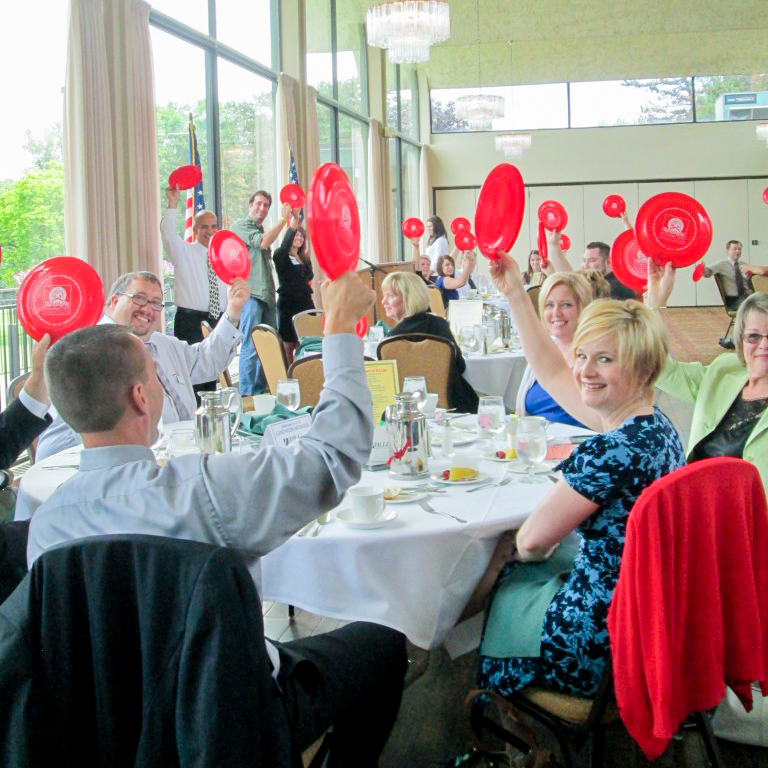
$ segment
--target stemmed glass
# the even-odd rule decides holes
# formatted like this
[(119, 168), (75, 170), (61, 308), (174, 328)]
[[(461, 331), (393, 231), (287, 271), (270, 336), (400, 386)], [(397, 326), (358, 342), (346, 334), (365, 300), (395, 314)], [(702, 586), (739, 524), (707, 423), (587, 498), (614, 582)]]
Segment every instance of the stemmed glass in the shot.
[(493, 444), (494, 436), (501, 434), (505, 430), (506, 412), (502, 396), (483, 396), (479, 398), (478, 415), (478, 436), (482, 439), (488, 439)]
[(289, 378), (291, 379), (279, 379), (277, 385), (277, 389), (276, 393), (277, 401), (283, 405), (291, 411), (295, 411), (299, 408), (300, 402), (300, 385), (297, 379)]
[(427, 401), (427, 388), (426, 381), (424, 376), (404, 376), (403, 392), (419, 393), (416, 400), (417, 406), (421, 412)]
[(546, 420), (539, 417), (524, 417), (519, 419), (515, 437), (515, 444), (518, 457), (526, 464), (527, 475), (521, 482), (528, 483), (545, 482), (545, 476), (537, 477), (535, 473), (535, 466), (546, 457), (547, 449)]

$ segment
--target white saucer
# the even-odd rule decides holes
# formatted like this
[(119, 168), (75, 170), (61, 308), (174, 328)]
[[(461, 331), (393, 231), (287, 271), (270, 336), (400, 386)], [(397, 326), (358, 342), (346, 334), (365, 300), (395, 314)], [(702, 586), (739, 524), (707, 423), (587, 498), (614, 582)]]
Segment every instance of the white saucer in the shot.
[(409, 491), (406, 487), (401, 490), (405, 491), (404, 495), (391, 499), (386, 499), (386, 504), (402, 504), (416, 502), (427, 497), (430, 494), (426, 491), (416, 491), (418, 492)]
[(444, 479), (441, 474), (437, 473), (431, 475), (431, 478), (436, 481), (446, 485), (470, 485), (489, 480), (489, 475), (480, 471), (476, 477), (453, 481)]
[[(520, 459), (510, 461), (508, 465), (505, 467), (506, 471), (517, 473), (526, 474), (528, 465)], [(541, 462), (534, 465), (534, 474), (546, 474), (552, 471), (552, 468), (559, 462), (555, 461), (548, 462)]]
[(518, 459), (514, 458), (501, 458), (496, 455), (496, 452), (491, 451), (484, 453), (482, 458), (486, 460), (491, 461), (508, 464)]
[[(452, 442), (454, 446), (467, 444), (476, 441), (478, 438), (476, 433), (468, 432), (464, 430), (460, 430), (452, 429)], [(442, 445), (442, 428), (430, 430), (430, 441), (437, 445)]]
[(350, 528), (361, 529), (373, 529), (382, 527), (392, 520), (396, 518), (397, 514), (395, 510), (385, 508), (383, 512), (375, 520), (368, 522), (357, 521), (351, 518), (351, 509), (347, 507), (339, 510), (335, 513), (335, 517)]

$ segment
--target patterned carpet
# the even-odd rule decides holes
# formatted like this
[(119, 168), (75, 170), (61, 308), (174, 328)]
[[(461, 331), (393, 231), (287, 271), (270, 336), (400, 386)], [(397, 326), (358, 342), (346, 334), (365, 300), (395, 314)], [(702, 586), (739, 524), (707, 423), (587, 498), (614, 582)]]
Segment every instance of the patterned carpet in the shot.
[(723, 307), (670, 308), (666, 313), (671, 319), (666, 322), (667, 329), (670, 339), (672, 357), (680, 361), (699, 361), (707, 364), (716, 356), (724, 351), (717, 342), (725, 334), (729, 320)]

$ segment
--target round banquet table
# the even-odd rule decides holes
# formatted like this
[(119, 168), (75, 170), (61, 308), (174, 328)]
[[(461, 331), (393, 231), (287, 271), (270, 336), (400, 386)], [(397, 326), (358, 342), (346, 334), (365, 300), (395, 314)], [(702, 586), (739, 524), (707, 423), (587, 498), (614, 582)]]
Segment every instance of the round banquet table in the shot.
[(506, 407), (511, 411), (515, 410), (517, 393), (527, 364), (522, 348), (517, 350), (506, 350), (493, 354), (465, 354), (466, 369), (463, 375), (465, 379), (478, 393), (502, 396)]

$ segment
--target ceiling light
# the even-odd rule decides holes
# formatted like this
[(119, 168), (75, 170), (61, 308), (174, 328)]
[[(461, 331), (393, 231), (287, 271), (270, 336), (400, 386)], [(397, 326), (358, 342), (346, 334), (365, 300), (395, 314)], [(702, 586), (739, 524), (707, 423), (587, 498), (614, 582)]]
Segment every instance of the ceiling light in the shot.
[(371, 7), (366, 14), (366, 26), (369, 45), (387, 49), (389, 62), (398, 64), (423, 62), (429, 59), (430, 46), (447, 39), (450, 34), (449, 6), (447, 2), (428, 1), (412, 1), (410, 2), (390, 2)]

